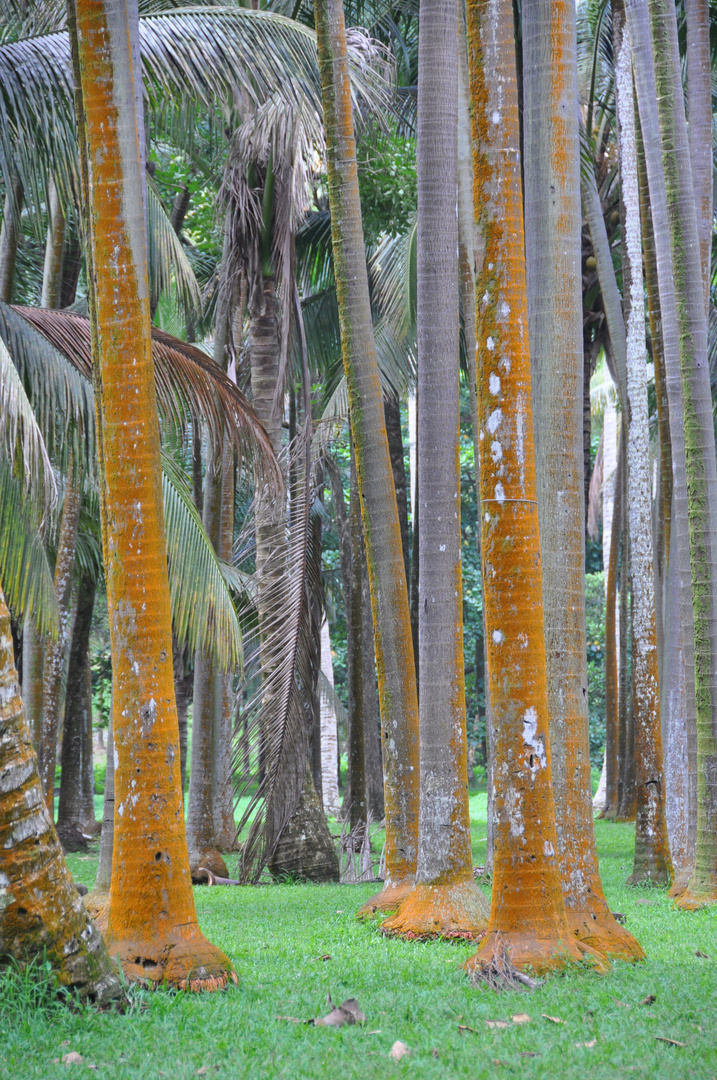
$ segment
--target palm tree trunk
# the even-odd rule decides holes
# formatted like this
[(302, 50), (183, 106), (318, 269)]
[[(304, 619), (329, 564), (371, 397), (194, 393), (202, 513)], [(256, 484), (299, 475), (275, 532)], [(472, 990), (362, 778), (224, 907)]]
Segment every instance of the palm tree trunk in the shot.
[(362, 626), (363, 707), (364, 754), (366, 785), (367, 811), (371, 821), (380, 822), (384, 816), (383, 772), (380, 733), (380, 722), (370, 593), (365, 548), (362, 539), (362, 588), (361, 592)]
[(580, 940), (605, 953), (630, 959), (644, 955), (636, 940), (613, 918), (600, 882), (594, 831), (589, 746), (585, 606), (585, 520), (584, 355), (581, 275), (582, 212), (580, 201), (580, 160), (577, 106), (576, 18), (574, 5), (543, 0), (523, 0), (522, 15), (524, 162), (527, 293), (538, 487), (549, 720), (559, 864), (568, 925)]
[[(717, 900), (717, 738), (717, 669), (713, 659), (717, 651), (717, 468), (707, 353), (707, 333), (703, 272), (682, 91), (675, 11), (659, 0), (648, 5), (642, 0), (627, 0), (626, 9), (634, 59), (637, 89), (654, 221), (674, 464), (674, 518), (683, 550), (685, 520), (688, 525), (693, 626), (697, 748), (697, 828), (695, 866), (688, 887), (677, 897), (679, 905), (690, 908)], [(681, 389), (683, 410), (673, 417), (672, 404)], [(684, 489), (682, 483), (679, 440), (684, 432)], [(655, 137), (655, 110), (659, 126), (659, 142)], [(684, 554), (678, 568), (683, 575)], [(683, 514), (686, 493), (687, 515)]]
[(72, 585), (72, 579), (80, 509), (80, 480), (77, 467), (71, 458), (68, 467), (55, 566), (54, 584), (59, 612), (59, 631), (56, 640), (48, 638), (45, 643), (43, 673), (43, 707), (42, 720), (38, 742), (38, 766), (50, 814), (54, 819), (54, 789), (58, 732), (62, 691), (62, 679), (67, 651), (69, 628), (69, 613)]
[(22, 691), (23, 700), (25, 704), (25, 713), (33, 741), (34, 746), (38, 748), (43, 712), (43, 702), (44, 636), (37, 629), (32, 614), (27, 614), (23, 623)]
[(65, 219), (58, 192), (55, 182), (51, 179), (49, 194), (48, 219), (48, 229), (45, 256), (41, 302), (43, 308), (55, 309), (59, 307), (62, 288), (62, 265), (65, 230)]
[(709, 318), (713, 222), (713, 124), (710, 40), (710, 0), (685, 0), (686, 28), (687, 95), (689, 126), (689, 145), (702, 269), (707, 314)]
[(476, 283), (476, 332), (480, 418), (481, 523), (489, 685), (495, 743), (494, 852), (492, 900), (488, 932), (469, 969), (492, 957), (503, 942), (509, 948), (512, 964), (541, 971), (578, 960), (588, 950), (570, 934), (562, 893), (551, 772), (542, 587), (533, 430), (521, 181), (520, 142), (512, 5), (505, 0), (470, 0), (467, 7), (474, 142), (474, 205), (479, 233), (484, 245)]
[(4, 204), (2, 225), (0, 229), (0, 300), (8, 304), (12, 303), (12, 298), (19, 233), (18, 228), (23, 197), (23, 186), (16, 177), (11, 183), (7, 191)]
[(127, 977), (195, 989), (224, 987), (233, 973), (229, 959), (202, 936), (197, 922), (186, 847), (179, 768), (179, 737), (173, 684), (171, 619), (163, 518), (159, 435), (152, 356), (148, 289), (144, 176), (141, 157), (144, 141), (139, 68), (139, 26), (136, 0), (71, 0), (69, 11), (75, 80), (83, 101), (77, 115), (81, 148), (86, 164), (90, 277), (93, 282), (90, 307), (100, 450), (103, 544), (113, 667), (113, 726), (115, 749), (116, 821), (107, 938), (112, 954), (119, 957)]
[(468, 796), (461, 559), (459, 437), (459, 302), (457, 197), (458, 193), (458, 0), (423, 0), (419, 36), (417, 160), (418, 177), (418, 211), (417, 226), (418, 484), (422, 506), (419, 559), (421, 571), (419, 617), (420, 779), (419, 842), (415, 889), (383, 927), (384, 932), (419, 935), (478, 936), (487, 928), (488, 903), (473, 879)]
[(341, 0), (318, 0), (314, 8), (327, 148), (328, 181), (335, 273), (337, 282), (343, 358), (349, 392), (350, 416), (355, 448), (371, 590), (384, 754), (384, 791), (386, 814), (385, 886), (383, 892), (366, 905), (364, 910), (392, 910), (412, 886), (416, 869), (418, 830), (418, 779), (419, 773), (418, 708), (406, 578), (395, 571), (402, 561), (400, 525), (386, 430), (372, 323), (360, 205), (344, 15)]
[(662, 885), (669, 884), (673, 876), (665, 816), (665, 788), (663, 772), (655, 600), (655, 581), (652, 534), (651, 477), (649, 447), (647, 381), (645, 357), (645, 312), (642, 261), (637, 149), (631, 52), (627, 35), (623, 33), (615, 65), (616, 96), (622, 197), (625, 209), (625, 230), (623, 236), (623, 289), (626, 296), (626, 349), (629, 416), (628, 433), (628, 506), (631, 546), (632, 614), (633, 637), (632, 671), (635, 714), (636, 832), (634, 867), (629, 883), (653, 882)]
[[(234, 673), (230, 670), (217, 672), (217, 696), (215, 709), (212, 754), (215, 838), (219, 850), (230, 851), (235, 847), (236, 834), (232, 772), (232, 742), (234, 723)], [(235, 472), (234, 450), (229, 440), (225, 438), (222, 459), (222, 495), (220, 521), (219, 554), (224, 561), (231, 562), (232, 549), (234, 540)]]
[(365, 718), (364, 685), (362, 584), (363, 576), (363, 540), (354, 456), (352, 452), (350, 498), (348, 524), (350, 551), (350, 574), (345, 607), (347, 622), (350, 626), (350, 636), (353, 644), (348, 671), (348, 690), (350, 723), (348, 757), (348, 777), (344, 802), (344, 818), (349, 821), (351, 834), (356, 836), (359, 848), (363, 840), (363, 833), (367, 820), (364, 726)]
[(13, 655), (9, 613), (0, 587), (0, 774), (3, 778), (0, 827), (0, 965), (25, 964), (32, 958), (49, 962), (60, 984), (100, 1004), (125, 997), (106, 947), (75, 889), (43, 794), (36, 759), (22, 705)]
[(617, 599), (618, 595), (618, 567), (624, 515), (623, 484), (624, 457), (622, 449), (623, 430), (622, 424), (619, 430), (616, 467), (614, 475), (614, 495), (606, 589), (605, 652), (605, 706), (606, 728), (606, 782), (605, 805), (600, 817), (613, 819), (617, 816), (619, 763), (619, 659), (618, 636), (619, 632)]
[(104, 789), (102, 825), (97, 873), (93, 889), (86, 899), (86, 903), (94, 918), (106, 926), (113, 861), (115, 817), (115, 796), (114, 773), (115, 751), (111, 715), (107, 728), (106, 765)]
[[(338, 783), (338, 755), (337, 746), (338, 742), (337, 719), (334, 710), (322, 700), (321, 707), (321, 744), (322, 766), (322, 798), (325, 815), (336, 817), (340, 810)], [(321, 669), (326, 679), (333, 688), (334, 683), (331, 653), (331, 645), (328, 622), (325, 617), (321, 629)]]
[(389, 394), (384, 399), (384, 413), (388, 442), (393, 474), (400, 525), (402, 550), (407, 583), (410, 577), (407, 491), (401, 423), (400, 403), (398, 399)]
[[(88, 704), (89, 649), (90, 632), (95, 598), (96, 585), (93, 578), (83, 575), (80, 579), (77, 595), (76, 608), (70, 648), (61, 760), (61, 784), (59, 797), (57, 827), (72, 825), (83, 830), (94, 822), (94, 805), (88, 808), (86, 799), (86, 785), (83, 773), (87, 752), (87, 736), (88, 718), (91, 727), (91, 699)], [(92, 811), (90, 821), (87, 816), (88, 809)]]

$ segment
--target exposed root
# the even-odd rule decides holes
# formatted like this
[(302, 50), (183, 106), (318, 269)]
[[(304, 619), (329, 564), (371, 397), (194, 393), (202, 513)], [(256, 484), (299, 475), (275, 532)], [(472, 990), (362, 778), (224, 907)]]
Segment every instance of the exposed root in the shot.
[(475, 958), (464, 965), (468, 971), (470, 981), (474, 986), (486, 985), (494, 991), (511, 990), (532, 990), (540, 987), (541, 983), (515, 968), (510, 959), (510, 951), (499, 933), (496, 937), (492, 954), (484, 958)]
[(396, 882), (387, 882), (382, 890), (373, 896), (360, 907), (357, 912), (357, 919), (367, 919), (379, 914), (388, 914), (396, 911), (402, 902), (414, 888), (414, 882), (411, 878)]
[(557, 938), (538, 938), (529, 933), (516, 933), (491, 930), (486, 935), (477, 953), (466, 962), (465, 969), (470, 974), (479, 969), (484, 962), (492, 964), (496, 953), (500, 956), (503, 947), (509, 949), (511, 965), (520, 971), (528, 971), (533, 975), (541, 975), (551, 971), (561, 970), (573, 964), (586, 963), (601, 973), (608, 972), (610, 965), (605, 955), (570, 935), (564, 940)]
[(480, 940), (488, 929), (489, 903), (476, 883), (472, 880), (440, 885), (416, 885), (401, 904), (396, 913), (382, 924), (381, 929), (384, 934), (412, 939), (425, 939), (436, 938), (447, 939)]
[(630, 932), (620, 925), (612, 913), (606, 910), (602, 912), (574, 911), (566, 911), (569, 928), (579, 942), (606, 956), (613, 957), (632, 962), (644, 960), (645, 954), (640, 944)]
[(106, 935), (108, 948), (112, 956), (118, 959), (127, 980), (157, 987), (164, 985), (192, 991), (224, 989), (230, 981), (236, 983), (236, 977), (230, 961), (223, 953), (204, 938), (197, 924), (193, 923), (182, 927), (178, 927), (161, 939), (138, 941), (117, 941)]

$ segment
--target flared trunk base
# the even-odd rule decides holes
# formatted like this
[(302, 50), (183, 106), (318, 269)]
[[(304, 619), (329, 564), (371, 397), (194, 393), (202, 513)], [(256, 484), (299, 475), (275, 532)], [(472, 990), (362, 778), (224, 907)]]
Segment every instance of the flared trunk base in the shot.
[(570, 930), (580, 943), (608, 957), (621, 959), (630, 962), (639, 961), (645, 959), (645, 954), (639, 942), (624, 927), (619, 924), (610, 912), (573, 911), (567, 910), (566, 914)]
[(394, 915), (386, 920), (381, 927), (382, 933), (412, 939), (418, 938), (423, 939), (432, 938), (478, 940), (487, 932), (490, 906), (488, 900), (473, 880), (436, 885), (416, 885), (405, 898)]
[(641, 862), (640, 866), (635, 866), (632, 873), (627, 879), (626, 884), (632, 886), (653, 885), (657, 887), (669, 887), (673, 878), (671, 866), (666, 861), (659, 859)]
[(480, 974), (481, 962), (491, 962), (496, 955), (501, 955), (506, 948), (511, 964), (520, 971), (536, 975), (562, 970), (571, 965), (586, 963), (603, 974), (609, 970), (609, 962), (603, 954), (569, 934), (563, 939), (558, 937), (540, 938), (529, 933), (491, 931), (485, 937), (476, 954), (465, 963), (464, 968), (468, 973)]
[(717, 905), (717, 881), (703, 890), (690, 882), (686, 882), (679, 891), (670, 890), (670, 895), (674, 897), (674, 906), (679, 909), (687, 911), (695, 911)]
[(395, 912), (403, 901), (414, 888), (415, 882), (413, 877), (396, 882), (387, 882), (382, 890), (373, 896), (360, 907), (357, 912), (357, 919), (368, 919), (378, 914), (389, 914)]
[(227, 878), (229, 874), (228, 868), (220, 852), (215, 847), (205, 847), (207, 848), (189, 850), (189, 861), (191, 877), (194, 884), (204, 884), (206, 880), (206, 875), (200, 873), (201, 868), (211, 871), (215, 876)]
[(117, 940), (107, 931), (105, 937), (110, 954), (119, 959), (124, 974), (128, 981), (146, 983), (153, 987), (163, 985), (193, 992), (204, 990), (211, 991), (224, 989), (230, 981), (236, 984), (237, 980), (230, 961), (221, 951), (206, 940), (196, 923), (178, 927), (164, 937), (153, 937), (149, 940)]

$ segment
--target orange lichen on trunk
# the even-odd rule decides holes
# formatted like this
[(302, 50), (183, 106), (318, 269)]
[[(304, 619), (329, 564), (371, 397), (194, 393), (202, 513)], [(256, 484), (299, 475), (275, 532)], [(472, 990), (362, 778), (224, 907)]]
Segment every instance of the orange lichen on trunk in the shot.
[(486, 939), (468, 967), (493, 954), (501, 938), (509, 948), (513, 965), (543, 971), (590, 957), (601, 964), (601, 956), (572, 936), (566, 915), (557, 858), (557, 840), (550, 760), (541, 568), (535, 473), (519, 144), (518, 104), (511, 5), (505, 0), (470, 0), (468, 7), (469, 45), (475, 152), (474, 208), (484, 247), (476, 285), (476, 348), (480, 430), (481, 523), (489, 689), (495, 741), (494, 800), (494, 871), (490, 922)]
[(115, 840), (106, 938), (112, 955), (119, 956), (127, 978), (214, 990), (234, 977), (229, 959), (203, 937), (197, 922), (187, 856), (180, 776), (179, 734), (173, 681), (171, 626), (162, 503), (159, 436), (151, 346), (142, 168), (141, 73), (136, 69), (138, 28), (123, 0), (76, 0), (71, 16), (77, 34), (75, 63), (80, 76), (89, 183), (88, 200), (93, 287), (92, 291), (93, 357), (98, 375), (97, 417), (102, 453), (103, 541), (113, 668), (113, 723), (115, 754)]

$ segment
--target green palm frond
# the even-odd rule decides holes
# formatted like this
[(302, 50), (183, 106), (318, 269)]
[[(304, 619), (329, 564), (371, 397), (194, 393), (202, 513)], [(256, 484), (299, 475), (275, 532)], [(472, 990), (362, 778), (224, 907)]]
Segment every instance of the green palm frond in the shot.
[(61, 465), (71, 449), (82, 465), (83, 473), (87, 476), (95, 472), (94, 434), (95, 430), (94, 397), (91, 382), (91, 370), (77, 365), (57, 342), (51, 341), (22, 314), (23, 309), (15, 309), (0, 302), (0, 338), (13, 362), (26, 393), (49, 454)]
[(416, 224), (415, 220), (405, 234), (396, 237), (384, 236), (369, 257), (369, 274), (373, 301), (378, 310), (394, 326), (396, 334), (411, 340), (415, 339), (416, 325), (417, 240)]
[(56, 485), (45, 443), (19, 374), (4, 343), (0, 338), (0, 415), (3, 421), (0, 433), (0, 443), (7, 459), (22, 477), (26, 497), (35, 498), (42, 507), (49, 508), (56, 499)]
[(0, 582), (8, 604), (17, 619), (32, 611), (41, 633), (58, 634), (58, 611), (53, 579), (38, 522), (37, 508), (32, 499), (28, 499), (23, 482), (14, 474), (10, 462), (0, 454)]
[(242, 642), (239, 624), (223, 568), (205, 531), (193, 501), (189, 485), (183, 472), (168, 454), (162, 454), (165, 531), (170, 572), (169, 579), (173, 630), (180, 643), (186, 642), (191, 652), (198, 648), (214, 656), (219, 666), (225, 670), (237, 668), (242, 658)]
[(158, 298), (164, 293), (174, 292), (185, 312), (201, 313), (201, 298), (200, 291), (194, 272), (181, 241), (172, 226), (153, 179), (148, 177), (147, 187), (148, 203), (148, 262), (150, 293), (152, 297)]

